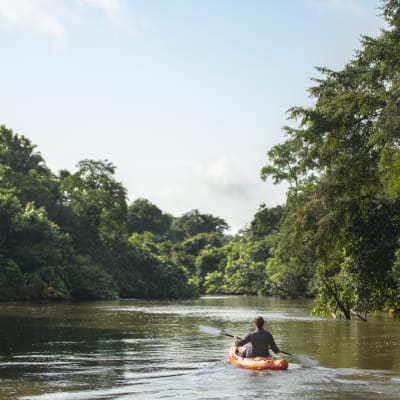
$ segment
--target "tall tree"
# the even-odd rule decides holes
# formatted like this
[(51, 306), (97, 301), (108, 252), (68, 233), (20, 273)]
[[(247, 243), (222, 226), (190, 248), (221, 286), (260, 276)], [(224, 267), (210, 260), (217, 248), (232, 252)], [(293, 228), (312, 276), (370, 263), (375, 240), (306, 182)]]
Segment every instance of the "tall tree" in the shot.
[(169, 232), (173, 218), (171, 215), (161, 212), (163, 211), (146, 199), (139, 198), (134, 201), (133, 203), (128, 206), (127, 217), (127, 224), (129, 233), (135, 232), (139, 233), (150, 232), (161, 237)]
[(13, 190), (15, 194), (22, 203), (34, 202), (37, 207), (45, 207), (49, 215), (54, 215), (56, 212), (55, 208), (59, 198), (58, 184), (56, 178), (47, 167), (40, 153), (36, 151), (36, 146), (32, 144), (30, 140), (23, 136), (16, 134), (11, 130), (2, 125), (0, 127), (0, 188)]
[(60, 292), (60, 296), (66, 296), (68, 292), (65, 272), (65, 268), (72, 259), (72, 251), (69, 237), (60, 231), (59, 227), (47, 218), (45, 210), (35, 208), (34, 203), (27, 203), (24, 207), (14, 195), (0, 192), (0, 218), (1, 222), (0, 237), (0, 285), (4, 290), (0, 298), (11, 300), (20, 299), (42, 298), (50, 295), (49, 287)]
[[(399, 102), (400, 46), (399, 17), (400, 3), (396, 1), (383, 1), (383, 13), (391, 27), (376, 38), (362, 37), (362, 48), (340, 72), (319, 67), (321, 75), (310, 92), (316, 103), (310, 108), (295, 107), (291, 109), (291, 118), (301, 121), (299, 129), (288, 129), (289, 138), (285, 145), (290, 151), (290, 156), (283, 155), (295, 164), (291, 171), (301, 172), (303, 176), (317, 176), (316, 180), (309, 180), (314, 187), (312, 196), (304, 203), (299, 203), (292, 209), (294, 237), (300, 247), (309, 241), (309, 247), (314, 253), (317, 284), (320, 288), (321, 300), (319, 309), (328, 312), (339, 310), (349, 319), (353, 310), (362, 312), (365, 317), (369, 310), (382, 308), (389, 298), (389, 293), (396, 289), (394, 281), (390, 279), (400, 231), (398, 178), (399, 140)], [(304, 186), (295, 181), (295, 192), (304, 191)], [(277, 177), (286, 175), (267, 169)]]
[(61, 189), (65, 197), (65, 203), (72, 209), (75, 219), (72, 235), (75, 239), (75, 243), (80, 252), (84, 254), (88, 252), (94, 256), (98, 255), (99, 244), (111, 247), (123, 239), (126, 234), (126, 220), (127, 214), (126, 191), (122, 184), (114, 179), (115, 167), (112, 163), (105, 161), (84, 160), (79, 162), (77, 166), (78, 170), (74, 174), (62, 173)]
[(264, 237), (273, 233), (279, 231), (279, 225), (282, 219), (284, 211), (284, 206), (279, 206), (272, 208), (266, 208), (264, 204), (262, 204), (256, 213), (253, 218), (250, 224), (250, 232), (254, 240), (263, 239)]
[(221, 234), (229, 228), (229, 226), (223, 218), (216, 217), (210, 214), (202, 214), (196, 209), (182, 215), (182, 216), (174, 220), (171, 227), (171, 235), (175, 241), (180, 241), (200, 233), (214, 233)]

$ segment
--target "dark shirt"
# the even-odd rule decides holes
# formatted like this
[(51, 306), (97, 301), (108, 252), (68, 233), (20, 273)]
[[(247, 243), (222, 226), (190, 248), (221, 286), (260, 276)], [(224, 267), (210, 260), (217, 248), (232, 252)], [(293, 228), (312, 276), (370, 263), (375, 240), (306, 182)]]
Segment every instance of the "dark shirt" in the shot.
[(272, 335), (268, 332), (264, 330), (258, 330), (248, 334), (245, 338), (237, 340), (235, 343), (236, 346), (242, 346), (250, 342), (251, 346), (250, 351), (245, 355), (248, 357), (270, 357), (269, 348), (275, 353), (279, 353), (280, 351), (276, 344)]

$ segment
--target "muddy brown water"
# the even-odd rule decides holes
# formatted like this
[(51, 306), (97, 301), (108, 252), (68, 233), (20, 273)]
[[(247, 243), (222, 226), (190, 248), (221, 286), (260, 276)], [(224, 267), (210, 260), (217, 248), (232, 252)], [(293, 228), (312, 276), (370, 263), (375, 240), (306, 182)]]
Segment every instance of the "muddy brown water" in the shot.
[[(387, 400), (400, 399), (400, 317), (383, 314), (371, 315), (368, 323), (314, 317), (310, 315), (313, 302), (284, 300), (261, 297), (210, 296), (188, 301), (148, 301), (136, 300), (108, 302), (68, 303), (0, 303), (0, 399), (43, 400), (132, 399), (185, 399), (190, 400), (213, 399), (338, 399)], [(282, 350), (293, 353), (299, 357), (286, 357), (290, 368), (286, 371), (249, 371), (236, 368), (227, 363), (227, 354), (233, 339), (222, 335), (211, 335), (199, 330), (199, 324), (225, 330), (231, 334), (242, 336), (251, 329), (251, 319), (260, 314), (265, 318), (267, 326)], [(300, 364), (301, 356), (317, 358), (318, 364), (311, 367)]]

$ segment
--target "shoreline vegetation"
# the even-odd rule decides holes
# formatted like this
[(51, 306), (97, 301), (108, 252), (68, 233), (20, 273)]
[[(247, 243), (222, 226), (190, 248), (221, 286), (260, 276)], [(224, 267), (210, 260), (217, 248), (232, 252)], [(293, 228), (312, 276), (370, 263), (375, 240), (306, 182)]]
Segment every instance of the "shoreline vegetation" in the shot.
[(382, 15), (388, 27), (377, 38), (361, 37), (361, 48), (340, 72), (317, 67), (318, 76), (309, 90), (314, 103), (311, 108), (292, 107), (288, 118), (297, 125), (284, 127), (286, 140), (268, 151), (268, 164), (261, 169), (261, 179), (273, 179), (274, 183), (287, 182), (289, 187), (285, 204), (270, 208), (261, 205), (247, 227), (235, 235), (227, 235), (229, 225), (219, 217), (192, 210), (178, 217), (164, 212), (147, 199), (139, 198), (129, 204), (123, 184), (115, 180), (115, 166), (107, 160), (83, 160), (78, 163), (75, 172), (64, 170), (52, 172), (29, 139), (2, 125), (0, 129), (0, 300), (152, 298), (181, 298), (209, 294), (257, 294), (288, 297), (312, 297), (316, 299), (314, 313), (366, 320), (369, 312), (381, 310), (396, 312), (400, 307), (400, 0), (382, 0)]

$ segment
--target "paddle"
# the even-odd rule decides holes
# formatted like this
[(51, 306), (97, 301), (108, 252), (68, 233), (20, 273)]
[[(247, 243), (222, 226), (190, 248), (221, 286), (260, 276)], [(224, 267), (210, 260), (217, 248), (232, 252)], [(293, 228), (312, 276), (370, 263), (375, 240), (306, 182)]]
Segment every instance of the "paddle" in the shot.
[(200, 330), (201, 330), (206, 333), (218, 336), (219, 335), (223, 335), (234, 338), (235, 336), (225, 332), (225, 331), (214, 328), (209, 326), (201, 325), (199, 326)]
[[(314, 367), (318, 365), (318, 361), (315, 357), (306, 355), (298, 355), (287, 352), (280, 350), (280, 353), (296, 358), (301, 365), (308, 367)], [(217, 335), (215, 336), (222, 335), (234, 338), (235, 337), (239, 339), (241, 338), (234, 335), (228, 333), (223, 330), (204, 325), (199, 325), (199, 329), (204, 332), (208, 334)]]

